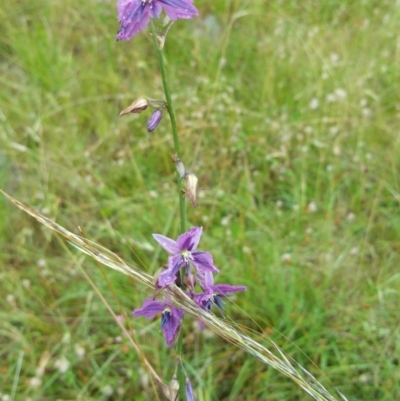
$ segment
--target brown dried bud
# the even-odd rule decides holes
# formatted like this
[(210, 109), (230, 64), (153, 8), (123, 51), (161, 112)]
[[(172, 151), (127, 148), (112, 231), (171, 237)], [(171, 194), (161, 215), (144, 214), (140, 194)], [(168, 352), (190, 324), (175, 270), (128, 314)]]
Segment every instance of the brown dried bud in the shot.
[(198, 205), (196, 199), (196, 192), (198, 179), (197, 178), (193, 173), (189, 173), (185, 175), (185, 179), (186, 189), (185, 194), (190, 201), (193, 205), (195, 207), (199, 206)]
[(166, 36), (164, 35), (160, 36), (162, 35), (157, 35), (157, 39), (160, 49), (163, 49), (164, 48)]
[(149, 104), (149, 100), (145, 98), (138, 98), (127, 108), (121, 111), (119, 115), (122, 116), (126, 114), (133, 113), (139, 113), (143, 112), (147, 108)]
[(169, 401), (173, 401), (177, 400), (177, 396), (179, 391), (179, 382), (177, 378), (177, 369), (175, 369), (175, 372), (169, 384), (168, 389), (169, 391), (167, 396), (169, 400)]
[(171, 156), (172, 160), (176, 166), (176, 168), (178, 172), (181, 179), (183, 179), (184, 178), (186, 174), (186, 170), (184, 165), (182, 161), (179, 158), (177, 154), (172, 154)]

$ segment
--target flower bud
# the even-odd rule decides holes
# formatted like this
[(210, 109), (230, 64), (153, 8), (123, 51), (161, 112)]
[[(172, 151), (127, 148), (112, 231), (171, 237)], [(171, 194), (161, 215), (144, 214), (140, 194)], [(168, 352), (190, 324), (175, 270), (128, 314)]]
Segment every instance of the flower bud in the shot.
[(187, 173), (185, 177), (186, 190), (185, 193), (188, 198), (195, 208), (198, 206), (196, 199), (196, 192), (198, 179), (197, 178), (193, 173)]
[(148, 120), (147, 122), (147, 126), (148, 132), (150, 132), (154, 131), (159, 124), (162, 118), (162, 113), (161, 109), (156, 109), (152, 114)]
[(172, 154), (171, 156), (172, 160), (175, 165), (181, 179), (183, 179), (184, 178), (186, 174), (186, 170), (184, 165), (182, 161), (179, 158), (177, 154)]
[(167, 398), (172, 401), (172, 400), (176, 400), (179, 390), (179, 383), (177, 377), (176, 370), (169, 384), (168, 389)]
[(138, 98), (127, 108), (121, 111), (119, 115), (122, 116), (126, 114), (133, 113), (140, 113), (142, 112), (148, 107), (149, 103), (148, 99), (144, 98)]
[(193, 293), (194, 291), (195, 283), (195, 279), (192, 273), (190, 272), (186, 272), (184, 276), (184, 282), (187, 288), (189, 289), (190, 293)]
[(194, 396), (194, 394), (192, 386), (190, 381), (187, 376), (185, 382), (185, 386), (186, 400), (189, 401), (195, 401)]

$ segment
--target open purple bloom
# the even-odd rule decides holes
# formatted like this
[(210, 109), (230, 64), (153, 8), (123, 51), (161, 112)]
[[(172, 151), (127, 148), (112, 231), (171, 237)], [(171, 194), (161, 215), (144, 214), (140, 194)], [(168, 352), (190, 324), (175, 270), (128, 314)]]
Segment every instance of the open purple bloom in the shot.
[(133, 311), (133, 316), (137, 317), (139, 316), (143, 316), (149, 320), (155, 317), (157, 314), (162, 313), (161, 326), (167, 346), (170, 346), (174, 344), (181, 328), (184, 311), (173, 306), (171, 302), (167, 300), (162, 301), (149, 298), (144, 300), (142, 307)]
[(194, 294), (194, 301), (200, 306), (209, 311), (211, 310), (212, 303), (221, 309), (224, 309), (224, 303), (222, 298), (229, 296), (229, 294), (241, 291), (244, 291), (248, 288), (244, 286), (233, 286), (226, 284), (214, 284), (202, 289), (205, 291), (201, 294)]
[(117, 3), (118, 19), (120, 23), (120, 28), (117, 36), (117, 40), (129, 40), (138, 33), (147, 27), (150, 18), (159, 18), (163, 8), (167, 15), (172, 21), (176, 21), (178, 19), (191, 19), (198, 15), (198, 10), (192, 5), (193, 1), (191, 0), (119, 0)]
[(168, 268), (159, 275), (158, 280), (159, 286), (163, 287), (175, 283), (176, 275), (180, 268), (185, 267), (189, 273), (192, 265), (196, 270), (198, 274), (205, 274), (205, 272), (219, 272), (219, 270), (214, 266), (212, 257), (210, 253), (202, 251), (196, 251), (198, 245), (202, 234), (202, 227), (193, 227), (193, 228), (179, 236), (176, 241), (159, 234), (153, 234), (153, 236), (160, 245), (172, 255), (169, 259), (168, 264)]

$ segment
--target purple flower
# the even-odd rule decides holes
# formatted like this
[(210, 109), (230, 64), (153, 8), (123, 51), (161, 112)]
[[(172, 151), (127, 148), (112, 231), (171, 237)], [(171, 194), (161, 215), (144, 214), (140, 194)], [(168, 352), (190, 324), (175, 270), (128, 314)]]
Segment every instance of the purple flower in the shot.
[(193, 1), (191, 0), (119, 0), (117, 3), (118, 18), (120, 25), (119, 31), (117, 35), (117, 40), (129, 40), (134, 36), (147, 27), (150, 18), (159, 18), (163, 8), (167, 15), (172, 21), (176, 21), (178, 19), (191, 19), (198, 15), (198, 10), (192, 5)]
[(147, 123), (148, 132), (151, 132), (155, 130), (159, 124), (162, 118), (162, 113), (161, 109), (156, 109), (152, 114), (148, 120)]
[(173, 306), (171, 302), (167, 300), (161, 301), (148, 298), (144, 300), (142, 307), (133, 311), (133, 316), (137, 317), (139, 316), (143, 316), (149, 320), (155, 317), (158, 313), (162, 313), (161, 326), (167, 346), (170, 346), (174, 344), (177, 338), (182, 325), (182, 320), (184, 315), (184, 311)]
[[(233, 286), (226, 284), (221, 284), (213, 285), (213, 279), (212, 274), (205, 274), (206, 278), (211, 285), (204, 288), (204, 281), (199, 283), (203, 286), (203, 293), (191, 294), (186, 294), (192, 297), (193, 301), (199, 306), (210, 313), (212, 304), (214, 304), (219, 308), (223, 310), (224, 308), (224, 302), (222, 298), (229, 296), (229, 293), (244, 291), (247, 289), (245, 286)], [(200, 325), (200, 329), (203, 330), (205, 326), (203, 321), (200, 319), (198, 319)]]
[[(193, 298), (196, 304), (209, 311), (211, 310), (211, 305), (214, 304), (220, 309), (224, 309), (224, 302), (222, 298), (227, 297), (231, 293), (242, 291), (246, 291), (247, 288), (243, 285), (239, 285), (219, 284), (214, 285), (213, 281), (212, 279), (212, 284), (202, 289), (205, 291), (201, 294), (195, 294)], [(209, 277), (213, 275), (207, 275)]]
[(185, 267), (190, 274), (190, 265), (194, 266), (198, 274), (204, 275), (207, 272), (219, 272), (219, 270), (214, 266), (212, 257), (210, 253), (202, 251), (196, 251), (198, 245), (202, 234), (202, 227), (193, 227), (193, 228), (179, 236), (176, 241), (159, 234), (153, 234), (153, 236), (160, 245), (172, 255), (169, 259), (168, 264), (168, 268), (159, 275), (158, 280), (159, 286), (163, 287), (175, 283), (176, 275), (180, 268)]

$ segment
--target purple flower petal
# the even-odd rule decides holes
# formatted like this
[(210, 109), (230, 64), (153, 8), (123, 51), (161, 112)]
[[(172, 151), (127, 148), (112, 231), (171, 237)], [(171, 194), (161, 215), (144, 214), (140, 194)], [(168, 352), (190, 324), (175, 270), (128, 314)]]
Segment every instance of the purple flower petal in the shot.
[(170, 315), (163, 328), (164, 336), (167, 346), (170, 346), (174, 344), (179, 334), (184, 313), (185, 312), (181, 310), (170, 305)]
[(207, 287), (211, 287), (215, 284), (214, 283), (213, 273), (209, 271), (204, 271), (206, 272), (197, 272), (197, 276), (200, 286), (204, 289), (206, 289)]
[(169, 257), (168, 268), (161, 273), (158, 277), (158, 283), (160, 287), (164, 287), (168, 285), (170, 285), (174, 283), (176, 278), (176, 274), (182, 266), (183, 262), (183, 257), (179, 254)]
[(162, 6), (159, 1), (155, 1), (153, 0), (153, 7), (150, 7), (152, 11), (152, 18), (160, 18), (161, 13), (162, 9)]
[(224, 303), (222, 298), (228, 296), (229, 293), (235, 293), (233, 292), (243, 291), (247, 289), (245, 286), (233, 286), (226, 284), (219, 284), (207, 287), (203, 287), (203, 294), (194, 294), (193, 297), (194, 302), (205, 310), (210, 311), (213, 302), (219, 309), (224, 309)]
[(202, 233), (203, 228), (201, 227), (193, 227), (188, 231), (182, 234), (178, 237), (176, 242), (179, 247), (181, 251), (187, 250), (190, 251), (194, 251), (197, 247), (199, 243)]
[(182, 267), (183, 267), (185, 262), (183, 257), (181, 254), (177, 254), (177, 255), (170, 256), (168, 259), (168, 269), (170, 269), (174, 271), (175, 273)]
[(147, 27), (150, 17), (154, 15), (153, 11), (150, 7), (149, 3), (144, 3), (140, 0), (120, 0), (117, 2), (118, 18), (120, 23), (120, 27), (119, 31), (117, 35), (117, 40), (128, 40), (130, 39), (139, 32)]
[(119, 0), (117, 3), (118, 20), (122, 23), (130, 22), (128, 21), (136, 14), (137, 14), (140, 7), (142, 7), (142, 2), (138, 0)]
[(151, 319), (155, 317), (158, 313), (162, 312), (165, 308), (165, 303), (162, 302), (158, 300), (149, 299), (145, 299), (142, 305), (142, 307), (133, 311), (133, 316), (137, 317), (139, 316), (143, 316), (148, 319)]
[(201, 307), (203, 305), (201, 305), (203, 294), (195, 293), (197, 294), (191, 294), (186, 292), (186, 296), (187, 295), (190, 297), (192, 297), (193, 301), (199, 306)]
[(219, 309), (224, 310), (224, 303), (222, 299), (224, 297), (220, 296), (214, 296), (213, 300), (215, 305), (219, 308)]
[(174, 21), (178, 19), (189, 19), (198, 15), (198, 11), (192, 4), (192, 0), (119, 0), (117, 3), (118, 19), (120, 23), (120, 28), (117, 36), (117, 40), (129, 40), (142, 30), (146, 28), (149, 22), (150, 18), (160, 18), (161, 10), (163, 9), (170, 19)]
[(216, 295), (227, 296), (228, 293), (232, 293), (242, 291), (248, 290), (246, 286), (234, 286), (226, 284), (217, 284), (212, 287), (214, 293), (218, 294)]
[(179, 244), (178, 246), (177, 242), (169, 238), (159, 234), (153, 234), (154, 239), (168, 252), (173, 255), (177, 255), (180, 251)]
[(193, 389), (191, 383), (187, 377), (186, 378), (185, 388), (186, 394), (186, 400), (189, 401), (195, 401), (194, 396)]
[[(187, 293), (188, 296), (192, 297), (193, 301), (201, 308), (204, 309), (203, 300), (203, 294), (191, 294)], [(205, 326), (204, 322), (201, 319), (197, 318), (197, 322), (198, 320), (200, 330), (204, 330)]]
[(213, 259), (210, 253), (202, 251), (192, 252), (192, 258), (191, 262), (198, 272), (204, 272), (208, 271), (215, 272), (219, 272), (219, 269), (213, 265)]
[(170, 19), (174, 21), (178, 19), (191, 19), (198, 15), (198, 10), (192, 5), (192, 1), (184, 0), (158, 0), (162, 3), (164, 10)]
[(148, 132), (151, 132), (155, 130), (159, 124), (162, 118), (162, 110), (160, 109), (156, 109), (152, 114), (148, 120), (147, 122), (147, 126)]
[(212, 297), (214, 293), (213, 288), (213, 286), (212, 286), (204, 289), (203, 293), (201, 295), (201, 302), (204, 302)]
[(167, 345), (170, 346), (175, 343), (181, 327), (182, 321), (184, 315), (184, 311), (178, 308), (174, 307), (170, 301), (166, 300), (162, 301), (150, 299), (146, 299), (143, 303), (142, 308), (136, 309), (134, 310), (133, 314), (135, 317), (139, 316), (143, 316), (149, 319), (153, 318), (156, 315), (161, 312), (163, 312), (162, 320), (161, 325)]

